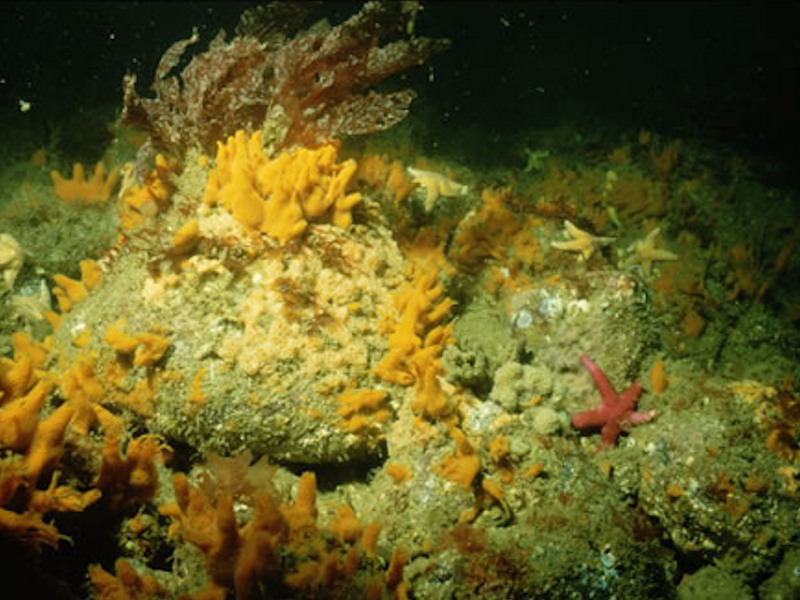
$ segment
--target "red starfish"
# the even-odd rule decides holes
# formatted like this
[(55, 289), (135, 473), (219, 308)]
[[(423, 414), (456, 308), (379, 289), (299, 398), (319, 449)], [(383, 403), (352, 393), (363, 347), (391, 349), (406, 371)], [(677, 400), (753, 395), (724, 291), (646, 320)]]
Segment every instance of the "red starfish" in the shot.
[(596, 364), (583, 353), (578, 356), (592, 376), (601, 395), (601, 403), (597, 408), (577, 413), (572, 418), (572, 425), (579, 430), (601, 428), (601, 437), (603, 446), (613, 446), (622, 431), (626, 429), (628, 425), (633, 425), (650, 421), (655, 415), (655, 409), (644, 413), (633, 411), (642, 390), (638, 382), (634, 382), (628, 389), (621, 393), (616, 391), (600, 367)]

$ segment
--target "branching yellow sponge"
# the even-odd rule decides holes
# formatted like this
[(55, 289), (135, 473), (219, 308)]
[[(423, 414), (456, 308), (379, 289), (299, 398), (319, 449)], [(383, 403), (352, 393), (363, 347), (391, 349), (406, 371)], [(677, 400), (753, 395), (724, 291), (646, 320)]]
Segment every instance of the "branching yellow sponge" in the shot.
[(263, 231), (283, 244), (301, 234), (310, 222), (330, 223), (346, 229), (352, 222), (351, 209), (362, 200), (359, 193), (347, 193), (346, 189), (356, 169), (356, 163), (352, 159), (336, 164), (336, 146), (326, 145), (316, 149), (303, 148), (281, 154), (270, 160), (264, 152), (259, 131), (249, 136), (241, 129), (224, 143), (219, 142), (215, 169), (211, 172), (206, 186), (204, 200), (207, 205), (221, 204), (241, 223), (249, 228)]

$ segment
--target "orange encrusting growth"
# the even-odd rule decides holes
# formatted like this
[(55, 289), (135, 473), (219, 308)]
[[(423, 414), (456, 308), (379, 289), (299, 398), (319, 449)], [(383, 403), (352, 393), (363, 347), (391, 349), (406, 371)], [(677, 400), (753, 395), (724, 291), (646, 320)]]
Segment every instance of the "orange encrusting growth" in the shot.
[(705, 318), (692, 308), (690, 308), (684, 316), (682, 326), (683, 332), (687, 338), (698, 338), (703, 332), (707, 324)]
[(190, 405), (201, 405), (205, 403), (208, 395), (203, 391), (202, 386), (206, 373), (206, 368), (200, 367), (192, 379), (188, 396), (188, 401)]
[(400, 202), (406, 199), (416, 186), (403, 165), (399, 160), (395, 160), (390, 163), (387, 157), (371, 154), (359, 157), (357, 170), (355, 176), (359, 182), (371, 187), (386, 190), (395, 202)]
[(659, 359), (652, 368), (650, 373), (651, 389), (652, 393), (659, 394), (665, 391), (669, 383), (669, 379), (666, 374), (666, 369), (663, 360)]
[(511, 453), (510, 438), (506, 436), (497, 436), (489, 441), (488, 448), (489, 452), (489, 456), (497, 469), (501, 482), (507, 484), (514, 482), (514, 468), (511, 459)]
[(46, 147), (42, 146), (34, 151), (29, 158), (28, 162), (30, 166), (37, 168), (43, 168), (47, 162), (47, 151)]
[(336, 164), (336, 147), (328, 144), (317, 149), (303, 149), (282, 153), (272, 159), (268, 158), (263, 148), (259, 131), (249, 136), (241, 129), (224, 143), (218, 142), (216, 169), (210, 172), (204, 195), (205, 204), (211, 206), (221, 203), (246, 228), (263, 231), (282, 245), (301, 234), (311, 221), (329, 223), (346, 229), (352, 222), (351, 209), (362, 200), (359, 193), (346, 193), (346, 189), (357, 167), (353, 159)]
[(390, 463), (386, 465), (385, 469), (387, 473), (393, 480), (398, 485), (410, 480), (412, 476), (410, 469), (407, 465), (400, 463)]
[(534, 232), (543, 222), (540, 218), (514, 210), (510, 207), (521, 202), (510, 186), (500, 189), (485, 188), (482, 193), (482, 208), (465, 219), (454, 237), (450, 252), (451, 257), (461, 270), (476, 274), (488, 259), (492, 259), (502, 263), (512, 276), (504, 278), (510, 281), (524, 280), (523, 274), (532, 271), (541, 271), (544, 264), (544, 256), (542, 248)]

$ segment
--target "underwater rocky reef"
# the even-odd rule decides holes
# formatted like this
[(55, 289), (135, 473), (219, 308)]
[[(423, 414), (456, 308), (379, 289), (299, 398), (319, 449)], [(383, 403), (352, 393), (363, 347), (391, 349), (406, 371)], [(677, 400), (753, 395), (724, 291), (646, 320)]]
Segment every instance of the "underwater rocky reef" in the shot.
[(96, 165), (69, 163), (55, 141), (2, 161), (0, 207), (0, 535), (3, 570), (25, 584), (29, 597), (98, 599), (413, 598), (765, 598), (799, 598), (800, 378), (800, 240), (798, 191), (763, 182), (743, 155), (697, 138), (663, 133), (644, 124), (596, 137), (577, 135), (570, 125), (535, 130), (519, 139), (516, 163), (488, 168), (421, 148), (412, 125), (417, 93), (401, 75), (455, 51), (448, 39), (426, 35), (417, 2), (366, 2), (339, 22), (309, 21), (303, 3), (274, 3), (244, 10), (233, 35), (217, 34), (205, 46), (198, 33), (170, 44), (159, 60), (149, 92), (133, 74), (125, 77), (110, 141)]

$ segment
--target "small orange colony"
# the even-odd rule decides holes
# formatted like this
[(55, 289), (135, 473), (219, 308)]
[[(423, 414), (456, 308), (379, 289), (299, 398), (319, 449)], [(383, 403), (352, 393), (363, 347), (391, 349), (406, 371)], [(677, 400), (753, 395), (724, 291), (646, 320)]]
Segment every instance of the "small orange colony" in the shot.
[(89, 203), (102, 203), (108, 201), (119, 177), (119, 169), (113, 169), (106, 178), (105, 165), (101, 162), (97, 162), (92, 177), (88, 180), (86, 179), (83, 165), (79, 163), (74, 164), (72, 178), (67, 180), (56, 171), (51, 171), (51, 177), (57, 197), (65, 201), (81, 201)]

